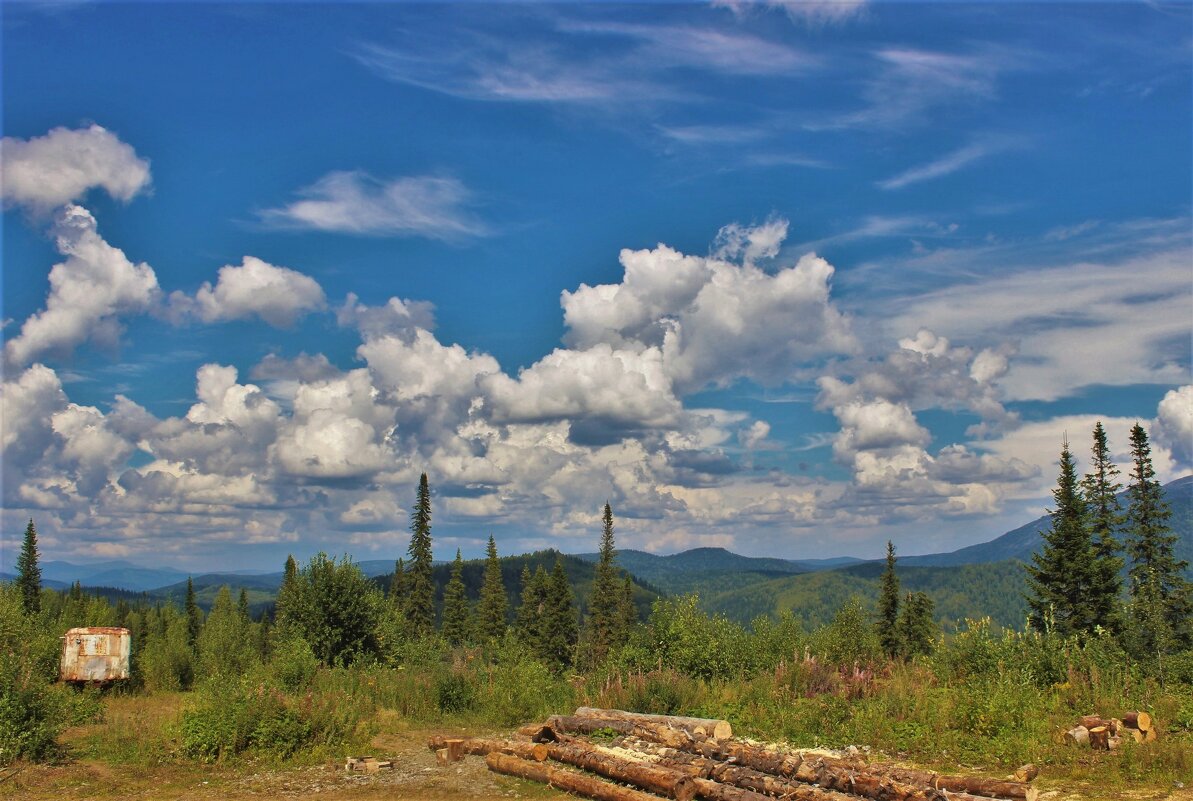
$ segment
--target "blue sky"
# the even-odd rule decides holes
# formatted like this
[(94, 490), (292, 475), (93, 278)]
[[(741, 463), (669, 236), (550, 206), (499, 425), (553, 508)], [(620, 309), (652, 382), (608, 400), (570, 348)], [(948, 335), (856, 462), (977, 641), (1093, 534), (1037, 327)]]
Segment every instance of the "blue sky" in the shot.
[(1084, 460), (1093, 421), (1103, 419), (1119, 454), (1136, 419), (1150, 428), (1161, 478), (1186, 475), (1193, 461), (1192, 30), (1189, 4), (908, 4), (845, 2), (632, 5), (4, 3), (3, 9), (4, 564), (32, 515), (47, 559), (127, 558), (194, 569), (277, 566), (287, 553), (350, 552), (359, 559), (396, 557), (405, 547), (414, 487), (424, 469), (435, 491), (436, 555), (479, 554), (490, 531), (506, 554), (547, 546), (592, 551), (605, 499), (615, 508), (620, 545), (667, 552), (709, 544), (778, 557), (878, 556), (888, 538), (905, 554), (951, 549), (992, 537), (1044, 511), (1064, 434)]

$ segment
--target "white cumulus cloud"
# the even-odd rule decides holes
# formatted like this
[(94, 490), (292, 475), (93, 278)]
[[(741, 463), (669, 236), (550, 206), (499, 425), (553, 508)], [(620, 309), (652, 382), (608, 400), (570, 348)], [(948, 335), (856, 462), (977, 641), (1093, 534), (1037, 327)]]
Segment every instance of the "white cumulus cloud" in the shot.
[(1175, 460), (1186, 468), (1193, 468), (1193, 385), (1186, 385), (1166, 393), (1158, 406), (1155, 436), (1156, 441), (1170, 450)]
[(151, 180), (149, 162), (138, 156), (133, 148), (98, 124), (75, 130), (57, 126), (43, 136), (25, 140), (5, 136), (0, 143), (0, 166), (3, 200), (6, 207), (20, 205), (35, 211), (45, 211), (80, 199), (92, 188), (101, 188), (120, 201), (128, 201), (147, 188)]
[(830, 283), (835, 268), (814, 253), (803, 256), (796, 264), (767, 273), (749, 262), (749, 257), (774, 255), (786, 230), (786, 222), (773, 221), (756, 229), (723, 229), (721, 254), (740, 253), (746, 260), (740, 264), (722, 259), (688, 256), (662, 244), (651, 250), (623, 250), (620, 258), (626, 274), (620, 284), (587, 286), (562, 294), (568, 345), (583, 349), (602, 342), (618, 348), (660, 347), (665, 369), (680, 394), (745, 378), (770, 386), (790, 380), (800, 368), (826, 356), (853, 352), (858, 347), (847, 319), (830, 300)]
[(156, 303), (160, 292), (155, 274), (149, 264), (133, 264), (121, 250), (109, 244), (99, 235), (95, 218), (84, 208), (70, 204), (58, 213), (52, 230), (58, 251), (67, 258), (53, 267), (49, 275), (50, 289), (45, 308), (29, 317), (22, 326), (20, 334), (5, 344), (5, 357), (10, 362), (22, 366), (46, 354), (66, 353), (87, 340), (113, 346), (120, 335), (119, 316), (144, 313)]
[(205, 282), (193, 298), (176, 291), (170, 296), (170, 312), (177, 321), (192, 316), (206, 322), (237, 320), (256, 316), (276, 327), (290, 327), (303, 315), (326, 307), (326, 298), (322, 288), (313, 278), (291, 269), (273, 265), (253, 256), (245, 256), (240, 266), (226, 265), (220, 268), (216, 285)]

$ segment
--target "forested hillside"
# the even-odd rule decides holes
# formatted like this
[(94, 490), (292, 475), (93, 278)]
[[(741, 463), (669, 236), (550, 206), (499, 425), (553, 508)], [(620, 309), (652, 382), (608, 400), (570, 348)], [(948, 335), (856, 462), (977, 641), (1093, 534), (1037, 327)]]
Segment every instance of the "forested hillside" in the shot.
[[(860, 596), (868, 605), (877, 599), (883, 563), (868, 562), (835, 570), (781, 577), (728, 588), (732, 581), (710, 582), (711, 592), (702, 595), (702, 605), (707, 611), (721, 613), (738, 622), (746, 623), (760, 615), (775, 616), (790, 610), (810, 628), (829, 623), (838, 609), (852, 596)], [(923, 591), (935, 601), (936, 620), (947, 630), (968, 618), (990, 617), (996, 625), (1021, 628), (1025, 618), (1023, 565), (1015, 560), (1000, 563), (940, 568), (898, 566), (903, 591)]]

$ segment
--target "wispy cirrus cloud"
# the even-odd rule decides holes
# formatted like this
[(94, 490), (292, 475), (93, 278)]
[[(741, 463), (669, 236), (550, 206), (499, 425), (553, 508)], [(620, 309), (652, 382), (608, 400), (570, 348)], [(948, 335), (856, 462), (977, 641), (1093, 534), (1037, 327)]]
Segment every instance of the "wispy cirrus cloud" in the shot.
[(447, 240), (466, 238), (490, 234), (490, 228), (471, 211), (472, 194), (462, 182), (451, 177), (419, 176), (379, 179), (363, 171), (332, 171), (310, 186), (297, 190), (298, 199), (284, 206), (261, 211), (258, 216), (266, 226), (284, 229), (304, 229), (372, 236), (419, 236)]
[(885, 190), (896, 190), (914, 184), (946, 176), (988, 157), (1007, 150), (1016, 145), (1014, 140), (1007, 138), (984, 138), (946, 154), (930, 162), (910, 168), (892, 177), (877, 182), (877, 186)]
[(775, 9), (784, 11), (792, 21), (815, 27), (844, 23), (860, 16), (869, 4), (868, 0), (714, 0), (714, 5), (728, 8), (737, 16), (743, 16), (755, 9)]
[(666, 73), (679, 68), (733, 76), (773, 76), (798, 74), (818, 67), (819, 58), (787, 43), (741, 31), (700, 24), (651, 24), (561, 16), (546, 21), (534, 17), (513, 36), (485, 27), (457, 26), (449, 30), (419, 30), (417, 37), (401, 31), (393, 40), (360, 43), (351, 54), (357, 61), (385, 79), (470, 100), (531, 103), (592, 104), (696, 100), (700, 95), (679, 87)]
[(989, 48), (963, 53), (953, 53), (906, 47), (886, 47), (873, 52), (870, 76), (861, 95), (865, 105), (860, 109), (820, 122), (810, 123), (805, 127), (814, 130), (901, 128), (926, 122), (930, 113), (940, 108), (989, 100), (996, 96), (998, 79), (1004, 73), (1023, 66), (1029, 60), (1022, 54), (1011, 54), (1001, 49)]

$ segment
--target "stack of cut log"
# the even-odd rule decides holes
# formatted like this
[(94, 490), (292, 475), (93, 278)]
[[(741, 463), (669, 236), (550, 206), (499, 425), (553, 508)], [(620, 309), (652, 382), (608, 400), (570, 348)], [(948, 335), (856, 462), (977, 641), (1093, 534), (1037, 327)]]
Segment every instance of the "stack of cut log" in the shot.
[(1097, 715), (1084, 715), (1076, 725), (1065, 733), (1064, 740), (1069, 744), (1089, 747), (1096, 750), (1115, 750), (1120, 747), (1123, 737), (1130, 737), (1138, 743), (1154, 742), (1158, 737), (1151, 716), (1146, 712), (1127, 712), (1120, 718), (1107, 718)]
[[(790, 750), (734, 739), (728, 721), (644, 714), (582, 707), (570, 716), (553, 716), (543, 723), (523, 727), (514, 739), (432, 737), (428, 744), (441, 760), (451, 760), (453, 747), (460, 754), (484, 755), (491, 771), (545, 783), (579, 796), (606, 801), (656, 801), (660, 796), (681, 801), (698, 798), (714, 801), (770, 801), (773, 797), (798, 801), (980, 801), (987, 799), (1035, 801), (1039, 792), (1029, 784), (1038, 771), (1026, 765), (1011, 779), (1003, 780), (970, 776), (946, 775), (817, 750)], [(593, 742), (592, 734), (613, 736), (604, 743)]]

